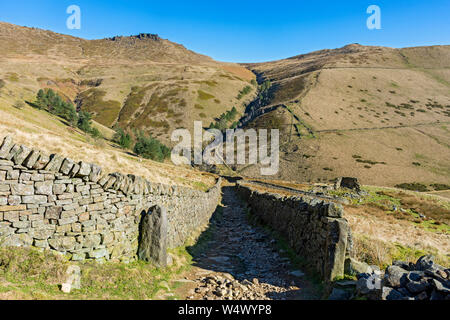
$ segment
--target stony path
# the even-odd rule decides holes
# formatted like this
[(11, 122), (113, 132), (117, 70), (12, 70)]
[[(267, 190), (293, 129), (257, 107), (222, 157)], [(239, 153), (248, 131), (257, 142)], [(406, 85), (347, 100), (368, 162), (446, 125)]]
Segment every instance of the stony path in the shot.
[(283, 251), (278, 249), (275, 240), (271, 239), (268, 233), (261, 228), (249, 224), (244, 205), (240, 200), (232, 187), (224, 187), (223, 202), (224, 206), (221, 217), (214, 217), (211, 226), (209, 239), (203, 245), (207, 248), (194, 255), (195, 267), (186, 277), (183, 281), (191, 283), (189, 292), (186, 292), (186, 299), (192, 299), (257, 300), (314, 299), (318, 298), (316, 289), (305, 277), (301, 271), (294, 268), (289, 259), (283, 256)]

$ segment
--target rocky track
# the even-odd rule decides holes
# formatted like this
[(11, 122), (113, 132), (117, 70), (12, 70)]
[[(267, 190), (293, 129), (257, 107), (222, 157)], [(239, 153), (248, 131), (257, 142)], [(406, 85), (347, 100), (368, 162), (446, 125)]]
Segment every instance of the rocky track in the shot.
[(209, 238), (204, 243), (204, 248), (194, 255), (195, 267), (184, 280), (191, 283), (191, 289), (187, 294), (186, 299), (199, 300), (284, 300), (315, 299), (319, 298), (317, 290), (313, 284), (305, 278), (304, 273), (295, 268), (288, 258), (283, 256), (285, 252), (277, 246), (276, 241), (270, 237), (269, 233), (263, 229), (250, 224), (247, 219), (247, 211), (235, 192), (234, 187), (224, 187), (223, 203), (224, 207), (221, 214), (215, 216), (207, 233)]

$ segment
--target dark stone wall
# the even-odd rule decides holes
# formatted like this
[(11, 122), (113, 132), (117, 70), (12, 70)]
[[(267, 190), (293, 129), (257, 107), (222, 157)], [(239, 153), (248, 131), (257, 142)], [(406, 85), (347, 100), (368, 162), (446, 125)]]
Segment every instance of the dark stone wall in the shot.
[(59, 251), (77, 261), (87, 259), (107, 260), (134, 259), (137, 255), (139, 232), (142, 215), (157, 205), (167, 210), (167, 246), (172, 248), (183, 245), (189, 236), (207, 223), (218, 205), (221, 195), (220, 179), (210, 191), (204, 192), (184, 187), (152, 183), (140, 177), (116, 173), (103, 175), (100, 167), (94, 164), (74, 161), (55, 154), (49, 156), (42, 152), (14, 143), (10, 137), (6, 137), (0, 145), (0, 246), (31, 246)]

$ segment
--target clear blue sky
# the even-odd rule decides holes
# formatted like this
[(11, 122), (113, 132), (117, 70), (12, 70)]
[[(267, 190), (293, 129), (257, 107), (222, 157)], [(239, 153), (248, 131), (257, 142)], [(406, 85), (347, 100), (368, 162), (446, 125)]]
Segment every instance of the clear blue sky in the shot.
[[(247, 62), (274, 60), (325, 48), (336, 48), (351, 43), (397, 47), (443, 44), (450, 44), (450, 0), (396, 0), (345, 1), (259, 0), (210, 0), (189, 1), (167, 0), (163, 1), (87, 0), (16, 0), (10, 1), (0, 0), (0, 20), (20, 25), (46, 29), (89, 39), (94, 39), (120, 35), (129, 35), (143, 32), (156, 33), (162, 37), (184, 45), (189, 49), (205, 54), (222, 61)], [(73, 4), (80, 6), (82, 15), (82, 30), (67, 30), (66, 25), (66, 8)], [(374, 4), (381, 8), (382, 18), (382, 30), (367, 30), (366, 21), (369, 16), (366, 12), (367, 7)]]

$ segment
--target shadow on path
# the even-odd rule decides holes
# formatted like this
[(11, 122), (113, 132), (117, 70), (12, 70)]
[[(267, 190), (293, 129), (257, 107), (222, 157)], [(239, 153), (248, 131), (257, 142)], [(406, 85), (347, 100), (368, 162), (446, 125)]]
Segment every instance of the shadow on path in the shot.
[(189, 299), (275, 299), (279, 300), (292, 299), (318, 299), (318, 290), (300, 271), (295, 269), (288, 258), (284, 257), (276, 242), (267, 231), (248, 222), (246, 205), (240, 200), (233, 186), (225, 186), (223, 190), (223, 206), (218, 208), (211, 219), (209, 228), (201, 235), (197, 244), (188, 248), (188, 252), (193, 256), (194, 264), (198, 272), (192, 277), (197, 286)]

